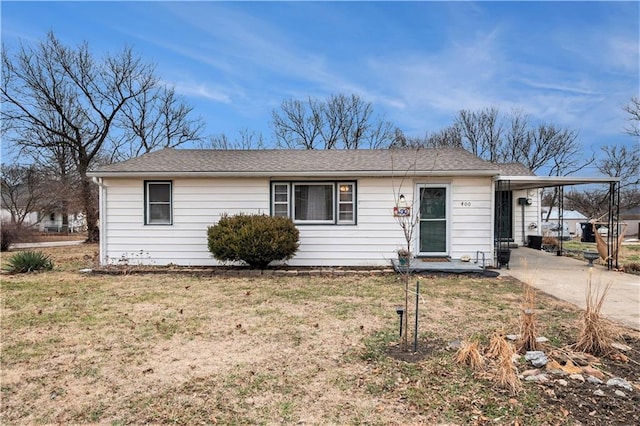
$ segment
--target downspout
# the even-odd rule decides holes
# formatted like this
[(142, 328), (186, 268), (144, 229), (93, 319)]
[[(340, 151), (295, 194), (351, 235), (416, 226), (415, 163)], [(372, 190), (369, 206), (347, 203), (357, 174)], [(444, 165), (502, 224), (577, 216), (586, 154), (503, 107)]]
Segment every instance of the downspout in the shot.
[(99, 186), (99, 226), (100, 232), (99, 245), (99, 249), (100, 265), (106, 265), (106, 242), (107, 236), (106, 205), (107, 195), (106, 186), (103, 182), (103, 178), (99, 178), (94, 176), (92, 179), (93, 183)]

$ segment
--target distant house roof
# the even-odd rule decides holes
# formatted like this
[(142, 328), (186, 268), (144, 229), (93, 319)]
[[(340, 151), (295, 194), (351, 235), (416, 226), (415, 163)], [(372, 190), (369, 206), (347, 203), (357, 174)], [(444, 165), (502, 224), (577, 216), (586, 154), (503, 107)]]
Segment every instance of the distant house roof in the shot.
[[(563, 220), (582, 220), (586, 221), (589, 219), (581, 213), (577, 211), (563, 209)], [(558, 214), (558, 208), (552, 208), (549, 216), (549, 220), (555, 220), (559, 219)], [(543, 216), (541, 217), (546, 218), (546, 215), (549, 210), (549, 207), (543, 206), (541, 211)]]
[(503, 165), (487, 162), (460, 148), (435, 149), (319, 150), (210, 150), (166, 149), (153, 152), (122, 162), (100, 167), (90, 172), (88, 176), (103, 177), (156, 176), (332, 176), (373, 176), (436, 175), (454, 174), (459, 175), (496, 176), (500, 174)]
[(531, 170), (521, 163), (498, 163), (501, 170), (501, 174), (507, 176), (536, 176)]

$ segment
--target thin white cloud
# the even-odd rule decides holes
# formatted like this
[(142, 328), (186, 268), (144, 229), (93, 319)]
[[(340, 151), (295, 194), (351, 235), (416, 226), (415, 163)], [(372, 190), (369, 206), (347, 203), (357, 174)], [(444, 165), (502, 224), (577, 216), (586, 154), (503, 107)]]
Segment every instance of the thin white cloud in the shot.
[(178, 93), (184, 96), (191, 96), (225, 104), (231, 103), (232, 100), (230, 95), (223, 89), (215, 88), (211, 87), (206, 84), (189, 81), (180, 81), (172, 84), (176, 91)]

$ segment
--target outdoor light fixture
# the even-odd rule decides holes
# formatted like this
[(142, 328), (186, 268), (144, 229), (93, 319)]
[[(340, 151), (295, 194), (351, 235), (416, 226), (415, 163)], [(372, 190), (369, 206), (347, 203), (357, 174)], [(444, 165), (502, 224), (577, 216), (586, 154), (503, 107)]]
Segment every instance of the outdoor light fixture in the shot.
[(405, 205), (405, 198), (403, 194), (402, 193), (399, 197), (399, 204), (401, 205)]
[(404, 308), (400, 307), (397, 307), (396, 310), (397, 315), (398, 313), (400, 326), (399, 328), (400, 332), (400, 336), (402, 336), (403, 326), (403, 322)]

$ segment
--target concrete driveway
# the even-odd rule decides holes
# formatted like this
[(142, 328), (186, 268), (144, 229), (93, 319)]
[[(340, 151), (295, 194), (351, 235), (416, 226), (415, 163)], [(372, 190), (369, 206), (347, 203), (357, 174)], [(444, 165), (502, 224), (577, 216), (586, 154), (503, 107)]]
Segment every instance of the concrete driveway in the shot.
[(603, 287), (611, 281), (613, 284), (604, 302), (601, 313), (609, 319), (640, 331), (640, 276), (608, 270), (600, 264), (589, 269), (587, 261), (556, 255), (524, 247), (511, 250), (510, 269), (501, 268), (501, 274), (512, 276), (546, 293), (571, 303), (582, 309), (586, 309), (586, 290), (589, 272), (592, 268), (592, 287), (599, 284)]

